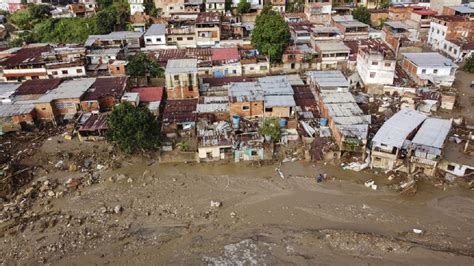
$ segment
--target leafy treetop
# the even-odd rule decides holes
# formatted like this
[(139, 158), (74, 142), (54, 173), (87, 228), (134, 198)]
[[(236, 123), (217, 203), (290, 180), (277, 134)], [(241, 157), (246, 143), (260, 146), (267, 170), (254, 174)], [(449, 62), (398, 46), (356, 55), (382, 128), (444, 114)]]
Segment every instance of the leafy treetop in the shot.
[(361, 22), (369, 25), (371, 24), (370, 13), (366, 6), (360, 6), (354, 9), (353, 8), (352, 14), (354, 18), (355, 19)]
[(271, 6), (266, 6), (256, 20), (255, 27), (252, 33), (251, 39), (251, 43), (257, 48), (259, 52), (270, 57), (271, 61), (274, 62), (281, 61), (282, 56), (286, 48), (289, 44), (291, 35), (290, 34), (289, 26), (280, 15), (271, 9)]
[(108, 128), (106, 137), (108, 141), (112, 143), (121, 150), (129, 154), (132, 154), (141, 150), (147, 150), (155, 148), (158, 143), (159, 128), (155, 116), (145, 107), (134, 107), (131, 103), (125, 102), (114, 107), (112, 111), (108, 116), (108, 120), (107, 122)]

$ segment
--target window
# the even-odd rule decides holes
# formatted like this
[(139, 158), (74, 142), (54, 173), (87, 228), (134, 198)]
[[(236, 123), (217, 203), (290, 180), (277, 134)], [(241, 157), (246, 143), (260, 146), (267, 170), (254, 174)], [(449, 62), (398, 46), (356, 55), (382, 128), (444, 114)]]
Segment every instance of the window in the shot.
[(455, 166), (453, 165), (448, 165), (447, 168), (449, 171), (454, 171), (455, 170)]
[(168, 41), (172, 41), (172, 38), (170, 37), (167, 38)]
[(174, 77), (173, 77), (175, 81), (179, 81), (179, 75), (174, 75)]
[(192, 37), (187, 37), (187, 40), (191, 41), (195, 38)]
[(254, 68), (255, 67), (250, 67), (250, 71), (251, 69), (253, 72)]
[(193, 91), (193, 87), (191, 85), (189, 88), (188, 86), (188, 91), (192, 92)]
[(251, 156), (257, 156), (258, 155), (257, 151), (253, 150), (251, 152)]
[(370, 72), (370, 78), (375, 78), (376, 72)]
[(116, 70), (119, 71), (120, 71), (120, 67), (116, 67)]
[(161, 42), (163, 40), (160, 38), (156, 38), (156, 42)]
[(184, 39), (181, 37), (177, 37), (177, 41), (182, 41)]
[(378, 64), (378, 62), (374, 61), (373, 60), (371, 64), (375, 66), (379, 65)]
[(441, 33), (440, 32), (438, 28), (437, 30), (437, 34)]
[(58, 72), (57, 71), (53, 71), (52, 74), (53, 75), (58, 75)]
[(152, 41), (152, 39), (150, 38), (146, 38), (146, 42), (149, 43), (153, 42)]
[(433, 72), (435, 74), (439, 73), (438, 72), (438, 69), (434, 69)]
[(421, 73), (424, 74), (426, 73), (426, 69), (422, 69)]
[(391, 67), (391, 63), (387, 62), (385, 63), (385, 67)]
[(444, 44), (444, 48), (446, 51), (447, 48), (447, 44)]
[(81, 74), (79, 73), (83, 73), (83, 70), (81, 69), (76, 69), (76, 73)]
[(267, 66), (260, 66), (260, 70), (267, 70)]
[(234, 74), (237, 74), (237, 70), (232, 70), (233, 75)]
[(271, 107), (266, 107), (265, 110), (265, 112), (273, 112), (273, 108)]
[(62, 70), (62, 74), (65, 75), (69, 74), (68, 73), (68, 70)]
[(242, 110), (245, 111), (249, 111), (250, 110), (250, 106), (242, 106)]

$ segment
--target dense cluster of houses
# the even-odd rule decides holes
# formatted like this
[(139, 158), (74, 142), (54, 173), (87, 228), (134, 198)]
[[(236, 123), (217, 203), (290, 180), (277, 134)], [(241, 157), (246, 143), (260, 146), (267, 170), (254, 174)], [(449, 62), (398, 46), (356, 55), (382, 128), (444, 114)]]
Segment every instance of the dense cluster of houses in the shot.
[[(145, 14), (144, 0), (129, 0), (133, 31), (123, 31), (91, 36), (82, 44), (57, 45), (49, 44), (32, 44), (0, 51), (0, 134), (29, 128), (40, 123), (73, 123), (81, 141), (102, 138), (107, 128), (107, 113), (117, 104), (123, 102), (147, 106), (157, 117), (162, 130), (161, 153), (173, 154), (172, 158), (203, 161), (228, 160), (262, 160), (275, 158), (275, 147), (258, 131), (264, 121), (270, 118), (278, 120), (282, 138), (276, 141), (280, 147), (305, 147), (304, 158), (310, 160), (349, 158), (367, 162), (365, 166), (395, 171), (417, 172), (432, 176), (437, 168), (454, 175), (462, 176), (474, 172), (474, 163), (461, 159), (469, 154), (468, 139), (453, 134), (454, 121), (433, 117), (439, 109), (453, 110), (457, 95), (451, 90), (459, 62), (472, 55), (474, 48), (474, 6), (455, 1), (407, 1), (394, 3), (387, 9), (370, 9), (371, 25), (360, 22), (350, 15), (351, 6), (332, 6), (334, 1), (305, 0), (303, 13), (285, 13), (286, 1), (272, 0), (273, 9), (280, 13), (290, 27), (291, 41), (279, 63), (274, 63), (251, 45), (249, 38), (255, 25), (255, 18), (263, 7), (263, 0), (250, 0), (252, 13), (235, 16), (225, 9), (225, 0), (154, 0), (161, 16), (153, 18)], [(165, 77), (152, 87), (140, 87), (127, 76), (128, 57), (141, 51), (164, 68)], [(86, 16), (98, 7), (93, 0), (59, 4), (53, 11), (55, 16)], [(0, 8), (14, 11), (16, 1), (4, 1)], [(357, 1), (353, 4), (371, 6), (377, 1)], [(234, 0), (233, 7), (240, 1)]]

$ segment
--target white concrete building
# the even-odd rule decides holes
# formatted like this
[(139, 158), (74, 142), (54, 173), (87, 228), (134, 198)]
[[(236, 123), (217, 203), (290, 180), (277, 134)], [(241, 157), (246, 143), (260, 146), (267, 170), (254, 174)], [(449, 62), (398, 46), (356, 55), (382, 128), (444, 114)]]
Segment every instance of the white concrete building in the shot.
[(403, 53), (402, 67), (413, 79), (418, 85), (425, 85), (432, 84), (440, 86), (452, 86), (458, 66), (449, 59), (435, 52), (431, 52), (427, 53)]
[(315, 49), (320, 56), (321, 60), (321, 64), (320, 69), (323, 70), (336, 69), (340, 69), (344, 68), (347, 64), (348, 59), (350, 51), (350, 48), (345, 45), (342, 41), (315, 41)]
[(133, 15), (138, 12), (140, 13), (144, 13), (145, 11), (144, 0), (128, 0), (128, 2), (130, 6), (130, 11), (131, 15)]
[(395, 57), (392, 51), (387, 47), (387, 50), (379, 50), (383, 47), (379, 46), (360, 46), (357, 56), (357, 70), (361, 78), (364, 85), (371, 84), (392, 85), (394, 80), (396, 63)]
[(206, 10), (206, 12), (218, 12), (223, 15), (225, 15), (225, 0), (206, 0), (205, 6)]
[(165, 46), (166, 44), (166, 25), (164, 24), (154, 24), (145, 32), (144, 37), (145, 45), (147, 48), (157, 46)]
[(428, 35), (428, 44), (434, 49), (441, 49), (444, 45), (445, 40), (446, 38), (446, 34), (449, 28), (445, 25), (431, 21), (430, 25), (430, 29)]
[(440, 49), (456, 62), (460, 62), (468, 58), (474, 54), (474, 41), (472, 42), (463, 42), (459, 40), (446, 40), (444, 45), (442, 49)]
[(81, 62), (73, 62), (71, 63), (57, 63), (47, 64), (46, 67), (47, 73), (49, 77), (54, 78), (67, 78), (82, 77), (86, 76), (86, 70), (84, 64)]

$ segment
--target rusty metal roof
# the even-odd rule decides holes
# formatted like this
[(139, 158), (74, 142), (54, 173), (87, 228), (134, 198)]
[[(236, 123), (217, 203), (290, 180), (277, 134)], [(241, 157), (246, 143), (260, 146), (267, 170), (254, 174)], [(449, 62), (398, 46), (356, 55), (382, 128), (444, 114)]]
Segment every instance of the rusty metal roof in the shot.
[(183, 100), (168, 100), (166, 103), (165, 108), (163, 112), (163, 123), (171, 123), (178, 122), (176, 123), (191, 122), (195, 122), (197, 117), (196, 112), (197, 104), (199, 99), (187, 99)]
[(21, 86), (16, 90), (15, 95), (36, 95), (45, 94), (45, 93), (54, 89), (61, 83), (61, 79), (38, 79), (34, 80), (28, 80), (21, 84)]
[(120, 98), (124, 93), (127, 86), (128, 78), (125, 76), (121, 77), (103, 77), (97, 78), (93, 85), (86, 92), (83, 97), (83, 101), (97, 100), (103, 97), (108, 96), (112, 96), (116, 98)]
[(49, 50), (49, 46), (41, 46), (39, 47), (23, 48), (19, 50), (12, 56), (8, 58), (4, 61), (0, 63), (0, 65), (7, 66), (25, 65), (38, 64), (43, 64), (44, 62), (43, 58), (41, 56), (43, 52), (48, 52)]

